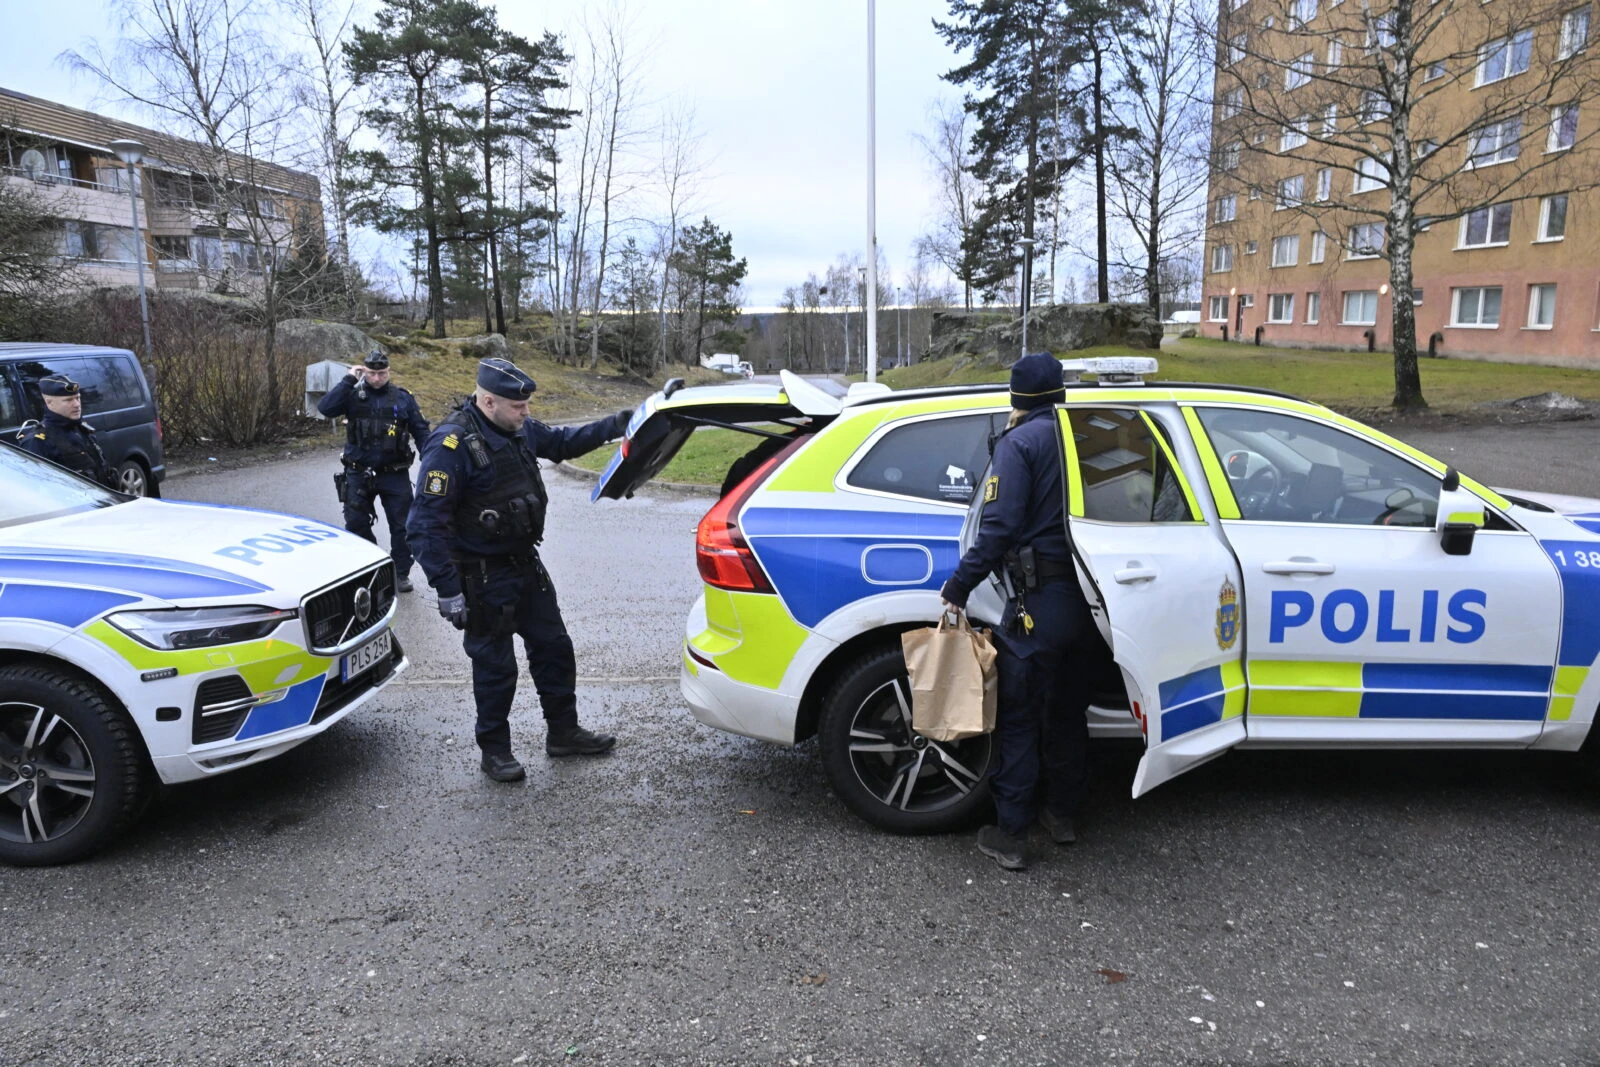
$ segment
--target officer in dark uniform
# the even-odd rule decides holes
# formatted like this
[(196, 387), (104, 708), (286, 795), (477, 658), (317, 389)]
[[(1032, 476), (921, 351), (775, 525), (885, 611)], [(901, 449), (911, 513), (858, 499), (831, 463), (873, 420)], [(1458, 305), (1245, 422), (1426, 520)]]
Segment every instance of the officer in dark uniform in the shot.
[(47, 409), (41, 421), (29, 421), (18, 431), (17, 442), (26, 451), (64, 466), (111, 489), (120, 490), (115, 471), (111, 469), (94, 437), (94, 429), (82, 421), (82, 398), (79, 384), (62, 374), (43, 377), (36, 383)]
[(413, 498), (409, 469), (413, 458), (412, 440), (420, 451), (429, 435), (429, 425), (410, 392), (391, 383), (388, 356), (376, 349), (322, 397), (317, 408), (324, 417), (347, 417), (347, 443), (343, 455), (344, 473), (335, 476), (347, 530), (374, 543), (375, 499), (381, 500), (390, 531), (391, 554), (396, 570), (398, 590), (408, 592), (414, 587), (408, 575), (414, 558), (406, 536), (406, 524)]
[(551, 427), (528, 417), (528, 400), (537, 387), (530, 377), (507, 360), (495, 358), (480, 363), (476, 391), (443, 420), (424, 447), (408, 532), (427, 579), (438, 595), (439, 613), (464, 633), (464, 648), (471, 661), (483, 771), (496, 781), (513, 782), (526, 775), (512, 752), (508, 720), (518, 680), (512, 636), (520, 635), (547, 724), (546, 752), (548, 756), (597, 755), (610, 751), (616, 739), (578, 726), (575, 653), (559, 609), (554, 586), (536, 551), (544, 532), (548, 498), (536, 459), (565, 460), (588, 452), (625, 432), (631, 410), (577, 427)]
[[(1064, 375), (1059, 361), (1044, 353), (1020, 358), (1012, 368), (1010, 386), (1013, 411), (1008, 428), (994, 445), (990, 474), (973, 506), (982, 508), (978, 535), (940, 592), (947, 609), (964, 610), (971, 590), (991, 573), (1005, 569), (1015, 595), (1008, 602), (996, 637), (999, 689), (994, 739), (996, 758), (991, 783), (999, 824), (980, 829), (977, 848), (1008, 870), (1026, 868), (1025, 838), (1036, 816), (1058, 845), (1075, 841), (1073, 822), (1087, 785), (1087, 706), (1099, 666), (1099, 638), (1075, 575), (1065, 516), (1062, 451), (1053, 404), (1064, 402)], [(1042, 762), (1045, 781), (1041, 806), (1037, 794)]]

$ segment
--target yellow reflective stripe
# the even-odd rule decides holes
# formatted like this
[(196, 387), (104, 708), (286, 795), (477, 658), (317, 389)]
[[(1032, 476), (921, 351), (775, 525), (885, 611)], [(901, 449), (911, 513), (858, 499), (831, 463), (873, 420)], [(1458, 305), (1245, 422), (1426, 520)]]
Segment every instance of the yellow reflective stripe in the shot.
[(1239, 519), (1241, 515), (1230, 482), (1194, 408), (1185, 405), (1182, 411), (1199, 455), (1211, 493), (1221, 519)]
[(689, 654), (686, 648), (682, 654), (683, 667), (689, 672), (691, 676), (698, 677), (700, 669), (699, 664), (695, 662)]
[(1361, 690), (1363, 686), (1363, 664), (1359, 662), (1251, 660), (1248, 665), (1250, 686), (1320, 688)]
[(246, 682), (256, 692), (289, 686), (326, 673), (334, 661), (329, 657), (314, 656), (298, 644), (274, 638), (269, 638), (224, 646), (178, 651), (154, 650), (136, 641), (101, 619), (84, 628), (84, 633), (107, 646), (136, 670), (145, 671), (174, 668), (182, 675), (203, 673), (226, 667), (236, 667)]
[(1570, 720), (1575, 701), (1574, 697), (1567, 696), (1552, 698), (1547, 713), (1547, 721), (1562, 722)]
[(1359, 718), (1362, 695), (1360, 691), (1347, 692), (1322, 690), (1265, 690), (1251, 688), (1249, 700), (1249, 712), (1251, 716), (1280, 717)]
[(1170, 468), (1178, 480), (1186, 501), (1192, 521), (1203, 522), (1203, 515), (1186, 477), (1174, 454), (1167, 444), (1161, 429), (1146, 411), (1139, 412), (1147, 425), (1147, 431), (1163, 453)]
[(1557, 668), (1554, 681), (1554, 694), (1561, 696), (1577, 696), (1587, 679), (1589, 668), (1585, 667), (1564, 666)]
[(1070, 516), (1080, 518), (1084, 516), (1084, 494), (1082, 478), (1076, 448), (1075, 435), (1071, 425), (1068, 410), (1064, 408), (1057, 409), (1058, 423), (1064, 444), (1064, 456), (1068, 485), (1068, 510)]
[(727, 638), (729, 646), (715, 650), (721, 652), (726, 651), (739, 641), (739, 620), (733, 606), (732, 596), (729, 591), (707, 585), (704, 591), (705, 608), (709, 628), (704, 634), (719, 632)]
[(759, 640), (742, 641), (733, 649), (715, 658), (717, 666), (732, 680), (769, 689), (778, 689), (791, 662), (808, 635), (808, 631), (792, 618), (778, 597), (771, 594), (729, 593), (728, 597), (737, 618), (737, 632), (761, 635)]
[(869, 408), (856, 417), (843, 417), (829, 425), (827, 433), (819, 433), (803, 446), (801, 451), (776, 474), (763, 488), (775, 491), (834, 492), (834, 478), (861, 444), (887, 417), (889, 410), (885, 407)]
[(1486, 520), (1485, 513), (1481, 511), (1451, 512), (1446, 519), (1446, 523), (1459, 524), (1467, 524), (1479, 527), (1485, 526)]
[(1259, 660), (1247, 664), (1250, 684), (1248, 710), (1251, 716), (1354, 718), (1359, 716), (1362, 696), (1362, 664), (1357, 662), (1290, 661)]
[(1221, 677), (1225, 692), (1222, 720), (1228, 720), (1244, 714), (1247, 692), (1245, 685), (1245, 673), (1242, 660), (1237, 658), (1223, 662), (1220, 666)]
[(714, 657), (726, 654), (739, 646), (740, 641), (738, 637), (713, 628), (709, 628), (690, 639), (688, 644), (697, 651), (709, 657)]

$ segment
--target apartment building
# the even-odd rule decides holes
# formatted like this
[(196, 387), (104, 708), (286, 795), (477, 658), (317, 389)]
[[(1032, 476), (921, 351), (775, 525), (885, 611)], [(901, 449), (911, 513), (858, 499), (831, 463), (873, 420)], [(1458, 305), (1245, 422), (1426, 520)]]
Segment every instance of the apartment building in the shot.
[[(135, 284), (138, 256), (144, 255), (148, 283), (161, 287), (245, 292), (261, 278), (266, 262), (289, 251), (298, 224), (321, 227), (320, 187), (315, 176), (231, 153), (216, 157), (203, 145), (0, 87), (0, 180), (29, 189), (60, 223), (60, 254), (86, 286)], [(147, 158), (133, 172), (134, 194), (138, 202), (138, 230), (134, 230), (127, 170), (108, 145), (114, 140), (137, 140), (148, 148)]]
[[(1412, 197), (1419, 226), (1412, 255), (1417, 346), (1447, 355), (1577, 365), (1600, 365), (1600, 98), (1591, 51), (1591, 6), (1571, 0), (1288, 0), (1222, 0), (1201, 322), (1203, 335), (1292, 346), (1386, 349), (1392, 338), (1388, 217), (1397, 194)], [(1392, 167), (1397, 154), (1413, 163), (1403, 175)]]

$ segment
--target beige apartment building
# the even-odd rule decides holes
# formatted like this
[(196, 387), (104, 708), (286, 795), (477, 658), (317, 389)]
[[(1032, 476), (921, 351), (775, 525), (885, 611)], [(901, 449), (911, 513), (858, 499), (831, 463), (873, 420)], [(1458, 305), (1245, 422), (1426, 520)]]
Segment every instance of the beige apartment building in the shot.
[[(1591, 57), (1591, 6), (1566, 0), (1346, 0), (1222, 0), (1201, 325), (1203, 335), (1283, 345), (1344, 348), (1389, 347), (1392, 319), (1386, 212), (1403, 184), (1426, 228), (1416, 235), (1412, 272), (1418, 349), (1447, 355), (1578, 365), (1600, 365), (1600, 104)], [(1391, 180), (1389, 168), (1400, 145), (1415, 163), (1416, 181)]]
[[(136, 284), (138, 256), (144, 255), (148, 284), (163, 287), (246, 292), (263, 274), (264, 261), (288, 252), (297, 222), (321, 227), (320, 187), (315, 176), (231, 153), (216, 161), (203, 145), (0, 87), (0, 181), (18, 184), (33, 192), (60, 223), (60, 254), (87, 286)], [(145, 161), (134, 169), (134, 192), (138, 202), (138, 231), (134, 230), (127, 169), (108, 145), (115, 140), (137, 140), (149, 149)]]

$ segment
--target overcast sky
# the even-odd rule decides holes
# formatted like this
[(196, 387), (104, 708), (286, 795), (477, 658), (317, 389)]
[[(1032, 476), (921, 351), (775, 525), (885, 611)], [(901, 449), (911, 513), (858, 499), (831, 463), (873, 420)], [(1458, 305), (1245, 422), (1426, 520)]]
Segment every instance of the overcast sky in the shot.
[[(688, 99), (698, 114), (712, 170), (704, 189), (702, 209), (733, 234), (735, 251), (750, 260), (745, 299), (751, 308), (777, 304), (783, 289), (849, 251), (864, 256), (866, 245), (866, 0), (633, 0), (640, 51), (649, 50), (644, 82), (656, 100)], [(894, 274), (908, 265), (913, 239), (927, 227), (933, 197), (926, 166), (913, 135), (928, 129), (927, 108), (936, 97), (957, 95), (939, 76), (957, 63), (930, 23), (947, 12), (945, 0), (877, 0), (877, 209), (879, 244)], [(11, 42), (0, 85), (55, 101), (144, 120), (108, 104), (101, 86), (71, 72), (55, 57), (95, 36), (108, 44), (116, 38), (105, 0), (0, 0), (0, 24)], [(593, 0), (499, 1), (502, 22), (525, 36), (568, 29)]]

